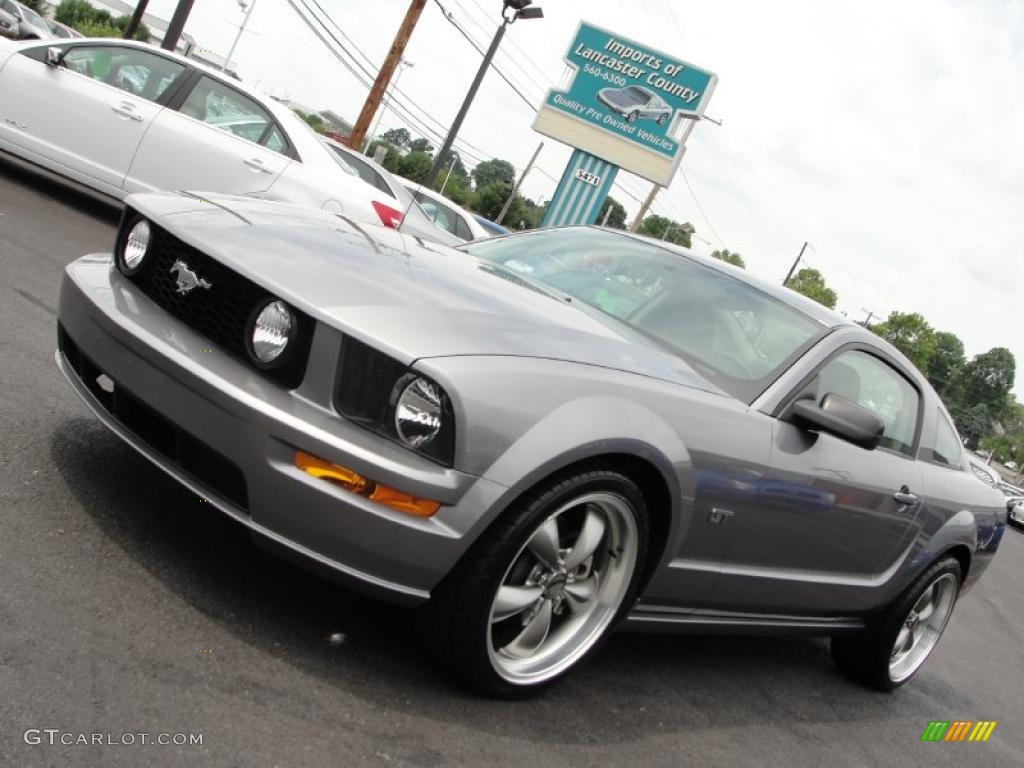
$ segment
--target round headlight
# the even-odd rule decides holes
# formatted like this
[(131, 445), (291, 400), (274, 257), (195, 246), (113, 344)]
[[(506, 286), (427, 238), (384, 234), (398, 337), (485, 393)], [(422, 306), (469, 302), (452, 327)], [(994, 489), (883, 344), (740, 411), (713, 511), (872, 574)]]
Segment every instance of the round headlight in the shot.
[(147, 252), (151, 233), (149, 223), (144, 220), (140, 220), (132, 226), (124, 240), (122, 251), (122, 263), (125, 271), (132, 273), (138, 270)]
[(279, 300), (274, 300), (265, 305), (258, 313), (253, 324), (251, 335), (251, 351), (256, 361), (262, 364), (271, 364), (282, 355), (290, 340), (295, 322), (291, 312), (285, 303)]
[(410, 447), (421, 448), (430, 443), (438, 434), (442, 427), (443, 415), (442, 396), (440, 388), (432, 382), (423, 378), (415, 378), (403, 389), (396, 403), (394, 422), (398, 436)]

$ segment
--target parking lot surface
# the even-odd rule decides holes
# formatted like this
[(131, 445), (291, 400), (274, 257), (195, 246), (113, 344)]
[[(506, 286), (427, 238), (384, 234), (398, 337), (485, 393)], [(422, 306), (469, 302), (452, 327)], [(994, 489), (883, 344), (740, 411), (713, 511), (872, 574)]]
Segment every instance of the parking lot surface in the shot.
[[(119, 213), (117, 209), (0, 161), (0, 766), (216, 765), (543, 766), (1021, 766), (1024, 749), (1024, 534), (1008, 529), (1000, 553), (980, 583), (959, 605), (941, 645), (916, 680), (890, 695), (869, 691), (835, 673), (825, 640), (810, 638), (737, 638), (618, 635), (590, 664), (545, 696), (515, 703), (483, 700), (454, 687), (423, 654), (408, 613), (342, 590), (257, 550), (243, 531), (111, 436), (75, 397), (53, 364), (59, 279), (63, 265), (84, 253), (110, 248)], [(994, 720), (998, 723), (988, 743), (921, 743), (920, 736), (931, 720)], [(105, 735), (101, 745), (26, 744), (29, 729)], [(202, 745), (107, 744), (126, 734), (202, 734)]]

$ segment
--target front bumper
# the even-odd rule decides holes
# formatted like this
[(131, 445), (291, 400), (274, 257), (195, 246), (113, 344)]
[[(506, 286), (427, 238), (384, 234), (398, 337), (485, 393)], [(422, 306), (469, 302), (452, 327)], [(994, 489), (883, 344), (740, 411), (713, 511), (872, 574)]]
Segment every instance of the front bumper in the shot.
[[(335, 377), (341, 336), (335, 329), (317, 324), (304, 383), (295, 390), (280, 388), (170, 316), (112, 269), (109, 255), (85, 256), (67, 267), (61, 287), (59, 314), (61, 348), (56, 362), (76, 392), (106, 426), (159, 467), (257, 534), (257, 540), (354, 586), (402, 604), (414, 605), (424, 600), (464, 553), (476, 520), (509, 490), (498, 484), (439, 465), (342, 419), (331, 407), (331, 388)], [(312, 477), (294, 466), (295, 450), (305, 451), (407, 492), (444, 504), (431, 519), (412, 518)]]

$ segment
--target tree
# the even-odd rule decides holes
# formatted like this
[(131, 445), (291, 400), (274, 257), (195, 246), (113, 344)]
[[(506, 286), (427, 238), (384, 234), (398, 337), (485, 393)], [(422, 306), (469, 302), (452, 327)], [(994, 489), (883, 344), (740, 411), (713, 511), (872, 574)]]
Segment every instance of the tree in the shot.
[(934, 334), (935, 343), (933, 353), (927, 364), (926, 375), (928, 380), (944, 400), (953, 396), (958, 379), (961, 375), (966, 364), (965, 349), (962, 341), (954, 334), (950, 332), (939, 331)]
[(985, 405), (992, 418), (997, 419), (1010, 412), (1012, 402), (1009, 394), (1014, 385), (1015, 375), (1015, 358), (1007, 348), (998, 347), (976, 356), (965, 367), (962, 375), (959, 395), (961, 403), (968, 408), (977, 405)]
[(415, 152), (421, 152), (429, 154), (433, 152), (434, 148), (428, 139), (424, 138), (418, 138), (408, 142), (408, 150)]
[(625, 229), (626, 225), (627, 213), (623, 205), (612, 197), (608, 196), (603, 203), (599, 212), (597, 219), (597, 224), (604, 222), (605, 215), (610, 210), (606, 224), (609, 227), (619, 229)]
[(927, 373), (929, 362), (935, 353), (937, 342), (935, 331), (920, 313), (901, 313), (894, 310), (884, 322), (874, 325), (871, 330), (901, 351), (922, 373)]
[(835, 308), (838, 298), (836, 292), (828, 287), (819, 270), (805, 267), (799, 270), (789, 281), (788, 287), (797, 292), (831, 309)]
[(981, 402), (972, 407), (963, 409), (958, 409), (951, 414), (961, 435), (969, 444), (977, 446), (981, 438), (989, 434), (992, 424), (992, 417), (986, 405)]
[(711, 255), (712, 257), (726, 262), (741, 268), (745, 268), (745, 262), (739, 253), (729, 251), (728, 249), (714, 250)]
[(44, 15), (44, 9), (40, 0), (20, 0), (20, 3), (41, 16)]
[(479, 163), (473, 170), (471, 174), (477, 190), (480, 190), (496, 182), (506, 182), (511, 185), (515, 179), (515, 170), (510, 162), (499, 159), (491, 159)]
[(380, 138), (384, 141), (400, 149), (408, 148), (411, 142), (411, 136), (408, 130), (404, 128), (397, 128), (386, 131)]
[(396, 171), (399, 175), (421, 184), (426, 181), (432, 166), (432, 159), (426, 153), (420, 152), (410, 152), (398, 160), (396, 166)]
[[(477, 190), (473, 203), (474, 209), (481, 215), (493, 221), (497, 218), (512, 189), (512, 184), (506, 181), (495, 181)], [(517, 194), (511, 203), (503, 224), (512, 230), (518, 228), (519, 222), (525, 218), (525, 206), (522, 197)]]
[(380, 164), (387, 170), (393, 173), (397, 172), (396, 170), (397, 164), (401, 156), (396, 148), (391, 144), (380, 139), (376, 139), (369, 144), (366, 150), (366, 156), (373, 158), (378, 147), (386, 147), (386, 152), (384, 158)]
[(688, 248), (691, 247), (691, 234), (696, 230), (689, 222), (682, 224), (663, 216), (653, 214), (644, 218), (637, 230), (638, 233), (659, 239)]
[[(468, 189), (470, 185), (470, 176), (458, 152), (449, 149), (445, 154), (441, 163), (441, 171), (435, 181), (434, 189), (439, 190), (447, 178), (449, 186), (454, 181)], [(449, 168), (451, 169), (450, 175)]]
[[(59, 22), (75, 29), (87, 37), (121, 37), (130, 17), (125, 15), (115, 18), (107, 11), (94, 8), (87, 0), (62, 0), (54, 14), (54, 19)], [(136, 40), (149, 41), (151, 31), (141, 23), (134, 36)]]

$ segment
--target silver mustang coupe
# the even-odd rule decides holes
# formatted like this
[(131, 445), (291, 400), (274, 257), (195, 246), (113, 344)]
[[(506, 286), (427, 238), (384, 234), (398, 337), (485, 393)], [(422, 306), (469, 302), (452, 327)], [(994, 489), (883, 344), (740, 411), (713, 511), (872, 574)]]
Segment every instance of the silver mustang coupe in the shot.
[(67, 266), (60, 295), (57, 363), (76, 392), (109, 428), (155, 464), (253, 532), (257, 541), (383, 597), (421, 609), (428, 644), (456, 675), (484, 693), (508, 697), (547, 686), (577, 666), (621, 623), (638, 629), (716, 632), (796, 632), (829, 635), (839, 668), (878, 689), (892, 689), (910, 679), (934, 649), (959, 598), (987, 568), (1006, 526), (1006, 498), (973, 475), (948, 415), (927, 382), (902, 355), (872, 334), (792, 292), (756, 281), (740, 270), (663, 243), (599, 228), (557, 228), (470, 243), (455, 250), (325, 213), (240, 197), (148, 193), (129, 198), (112, 254), (87, 255)]

